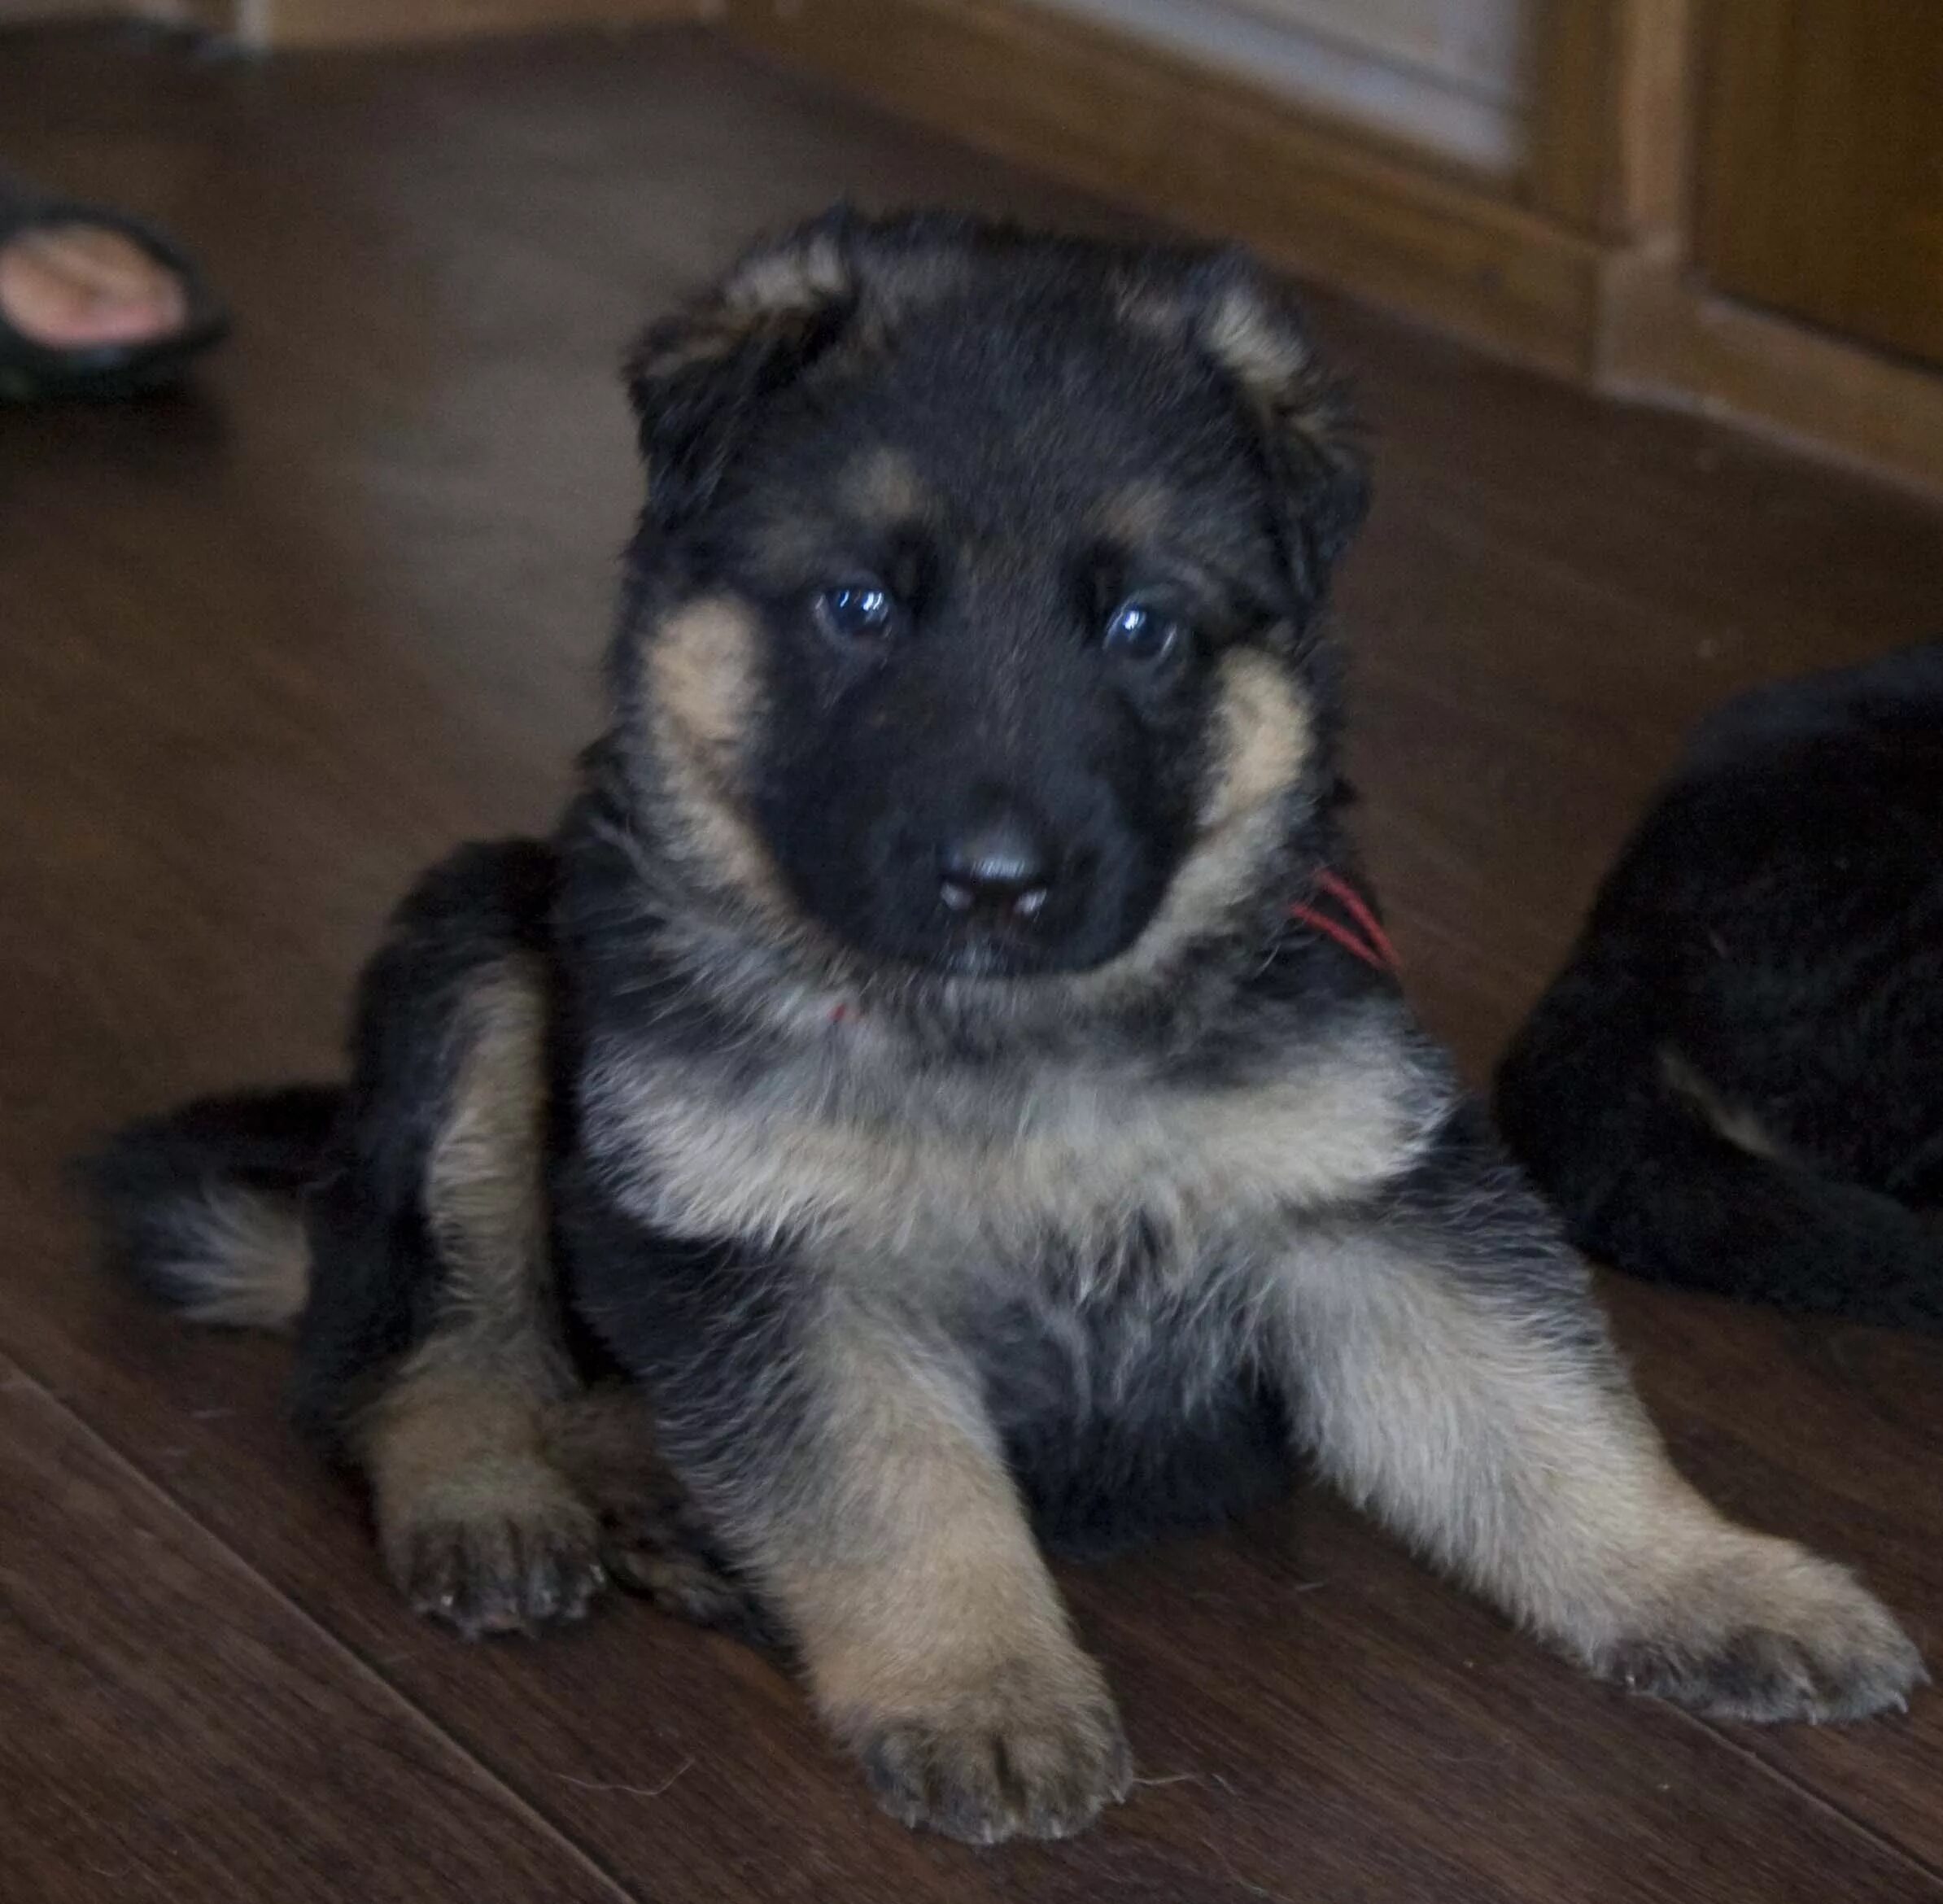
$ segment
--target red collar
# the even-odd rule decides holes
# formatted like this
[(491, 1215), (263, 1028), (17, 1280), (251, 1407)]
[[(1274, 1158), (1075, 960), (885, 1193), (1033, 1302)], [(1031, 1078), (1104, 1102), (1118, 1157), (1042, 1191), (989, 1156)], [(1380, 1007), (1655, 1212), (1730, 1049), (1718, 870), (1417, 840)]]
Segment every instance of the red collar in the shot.
[(1328, 868), (1320, 868), (1313, 876), (1312, 884), (1316, 895), (1330, 901), (1347, 916), (1347, 921), (1313, 904), (1298, 901), (1289, 905), (1289, 915), (1328, 937), (1370, 967), (1395, 977), (1400, 971), (1401, 961), (1395, 946), (1371, 906), (1347, 880)]

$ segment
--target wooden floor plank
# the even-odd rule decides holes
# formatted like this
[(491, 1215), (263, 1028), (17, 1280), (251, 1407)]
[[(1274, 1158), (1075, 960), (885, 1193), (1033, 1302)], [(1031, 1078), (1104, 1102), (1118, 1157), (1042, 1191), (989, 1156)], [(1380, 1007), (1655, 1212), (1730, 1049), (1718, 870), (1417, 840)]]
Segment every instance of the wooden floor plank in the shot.
[[(732, 1871), (740, 1897), (792, 1898), (806, 1860), (848, 1897), (878, 1900), (1024, 1896), (1075, 1904), (1100, 1894), (1229, 1904), (1300, 1879), (1327, 1896), (1618, 1904), (1702, 1893), (1718, 1867), (1759, 1878), (1750, 1899), (1819, 1901), (1838, 1871), (1856, 1899), (1943, 1897), (1922, 1863), (1851, 1832), (1836, 1809), (1810, 1803), (1680, 1714), (1590, 1683), (1426, 1574), (1346, 1510), (1314, 1492), (1229, 1535), (1064, 1576), (1083, 1625), (1120, 1692), (1145, 1779), (1133, 1806), (1076, 1844), (985, 1858), (908, 1835), (872, 1814), (852, 1773), (822, 1745), (792, 1688), (753, 1655), (624, 1605), (547, 1642), (467, 1648), (414, 1622), (378, 1578), (358, 1504), (273, 1430), (279, 1358), (273, 1346), (191, 1335), (117, 1298), (94, 1306), (103, 1343), (123, 1347), (124, 1367), (91, 1361), (84, 1404), (115, 1434), (155, 1435), (142, 1456), (162, 1485), (627, 1883), (648, 1893), (701, 1894)], [(1875, 1727), (1814, 1736), (1859, 1775), (1922, 1766)], [(158, 1395), (182, 1412), (158, 1423)]]
[(103, 1898), (409, 1903), (435, 1896), (540, 1896), (566, 1904), (616, 1904), (627, 1896), (361, 1666), (273, 1593), (16, 1366), (0, 1358), (0, 1776), (7, 1824), (0, 1834), (0, 1896), (42, 1904), (99, 1904)]
[[(458, 836), (544, 823), (593, 715), (592, 670), (636, 481), (613, 365), (633, 324), (709, 272), (752, 230), (849, 190), (867, 203), (930, 197), (1103, 226), (1117, 216), (730, 55), (689, 32), (229, 66), (139, 38), (63, 32), (0, 43), (7, 161), (161, 217), (188, 237), (238, 308), (241, 328), (191, 400), (153, 407), (0, 417), (0, 1343), (292, 1605), (435, 1720), (492, 1777), (640, 1896), (769, 1900), (1343, 1900), (1910, 1899), (1943, 1895), (1943, 1697), (1902, 1721), (1809, 1734), (1725, 1733), (1587, 1683), (1430, 1578), (1340, 1507), (1308, 1496), (1236, 1532), (1072, 1578), (1076, 1607), (1121, 1690), (1144, 1779), (1133, 1805), (1076, 1844), (980, 1856), (889, 1826), (818, 1738), (793, 1688), (753, 1655), (622, 1607), (563, 1640), (468, 1649), (412, 1622), (377, 1577), (359, 1503), (279, 1426), (279, 1347), (192, 1335), (84, 1272), (85, 1238), (57, 1188), (59, 1159), (105, 1122), (197, 1088), (330, 1067), (346, 982), (404, 880)], [(1686, 421), (1617, 412), (1322, 298), (1317, 313), (1378, 423), (1378, 509), (1342, 594), (1357, 663), (1354, 749), (1368, 834), (1425, 1011), (1479, 1074), (1564, 946), (1592, 882), (1688, 719), (1735, 684), (1921, 632), (1938, 596), (1939, 517)], [(1621, 1329), (1683, 1461), (1737, 1511), (1860, 1563), (1943, 1658), (1938, 1361), (1924, 1348), (1692, 1304), (1616, 1286)], [(118, 1869), (113, 1826), (41, 1825), (64, 1855)], [(321, 1715), (375, 1792), (389, 1773), (355, 1714)], [(75, 1623), (109, 1621), (83, 1568), (47, 1562)], [(158, 1684), (201, 1670), (187, 1627), (151, 1662)], [(0, 1565), (59, 1542), (59, 1516), (41, 1510)], [(269, 1753), (264, 1781), (297, 1790), (294, 1762)], [(169, 1897), (230, 1896), (205, 1871)]]

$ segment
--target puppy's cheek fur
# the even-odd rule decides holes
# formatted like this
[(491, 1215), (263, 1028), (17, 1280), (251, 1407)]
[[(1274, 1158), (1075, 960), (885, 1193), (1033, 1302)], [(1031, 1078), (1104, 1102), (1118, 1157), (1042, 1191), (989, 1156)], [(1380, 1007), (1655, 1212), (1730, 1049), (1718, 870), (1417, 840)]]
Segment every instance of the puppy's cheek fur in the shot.
[(1152, 919), (1126, 951), (1076, 981), (1074, 989), (1086, 1002), (1107, 1003), (1165, 976), (1190, 945), (1232, 924), (1237, 909), (1255, 903), (1287, 829), (1287, 810), (1312, 758), (1316, 741), (1308, 697), (1283, 666), (1258, 650), (1237, 650), (1222, 662), (1210, 718), (1212, 735), (1209, 766), (1197, 816), (1195, 837)]
[(1308, 702), (1285, 669), (1260, 651), (1242, 650), (1229, 655), (1222, 665), (1216, 709), (1221, 736), (1200, 818), (1203, 836), (1210, 843), (1232, 823), (1265, 810), (1274, 814), (1299, 781), (1314, 748), (1312, 725)]
[(670, 852), (705, 889), (731, 893), (773, 924), (796, 924), (796, 911), (753, 818), (743, 764), (762, 715), (762, 627), (754, 605), (731, 593), (701, 596), (674, 609), (644, 636), (648, 740), (660, 780), (656, 793)]

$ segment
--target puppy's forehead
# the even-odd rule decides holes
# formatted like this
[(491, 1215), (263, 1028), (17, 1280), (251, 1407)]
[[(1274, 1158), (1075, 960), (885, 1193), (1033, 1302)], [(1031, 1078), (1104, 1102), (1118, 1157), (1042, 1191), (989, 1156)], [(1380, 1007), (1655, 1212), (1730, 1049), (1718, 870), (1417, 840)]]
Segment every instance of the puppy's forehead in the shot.
[[(875, 440), (849, 450), (830, 499), (833, 513), (867, 529), (891, 534), (908, 529), (949, 528), (962, 525), (954, 493), (963, 486), (963, 465), (949, 456), (928, 459), (920, 450)], [(1133, 550), (1169, 540), (1192, 525), (1199, 513), (1189, 490), (1161, 470), (1146, 469), (1129, 474), (1102, 470), (1089, 464), (1081, 483), (1070, 485), (1066, 502), (1080, 505), (1058, 524), (1037, 518), (1040, 531), (1057, 527), (1111, 547)], [(927, 461), (941, 463), (941, 469), (927, 474)], [(1015, 494), (1011, 485), (1000, 484), (1000, 496)]]
[(1138, 541), (1157, 533), (1183, 496), (1211, 491), (1238, 498), (1255, 478), (1231, 393), (1205, 361), (1129, 325), (1109, 305), (1020, 311), (967, 300), (923, 317), (836, 369), (808, 415), (799, 470), (822, 506), (877, 526), (921, 521), (972, 532), (1052, 524)]

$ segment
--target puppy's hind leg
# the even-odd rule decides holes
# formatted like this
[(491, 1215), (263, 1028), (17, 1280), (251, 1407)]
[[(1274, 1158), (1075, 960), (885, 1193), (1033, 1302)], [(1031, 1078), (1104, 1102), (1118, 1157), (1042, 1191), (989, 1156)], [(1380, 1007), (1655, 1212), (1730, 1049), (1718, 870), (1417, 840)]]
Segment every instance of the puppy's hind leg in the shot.
[(544, 846), (516, 844), (467, 849), (429, 874), (401, 909), (360, 987), (351, 1095), (339, 1157), (316, 1194), (311, 1216), (315, 1281), (299, 1334), (299, 1406), (368, 1476), (386, 1568), (416, 1608), (470, 1636), (578, 1617), (603, 1583), (598, 1518), (548, 1448), (549, 1426), (580, 1386), (565, 1346), (551, 1256), (545, 1178), (548, 1138), (550, 983), (544, 941), (553, 867)]
[(1558, 1241), (1550, 1217), (1476, 1129), (1447, 1134), (1439, 1151), (1395, 1189), (1385, 1211), (1292, 1247), (1277, 1282), (1278, 1304), (1307, 1436), (1321, 1465), (1363, 1504), (1515, 1618), (1605, 1676), (1722, 1718), (1755, 1720), (1852, 1718), (1902, 1705), (1924, 1673), (1915, 1649), (1887, 1611), (1845, 1570), (1793, 1545), (1727, 1522), (1677, 1474), (1624, 1378), (1577, 1262)]

